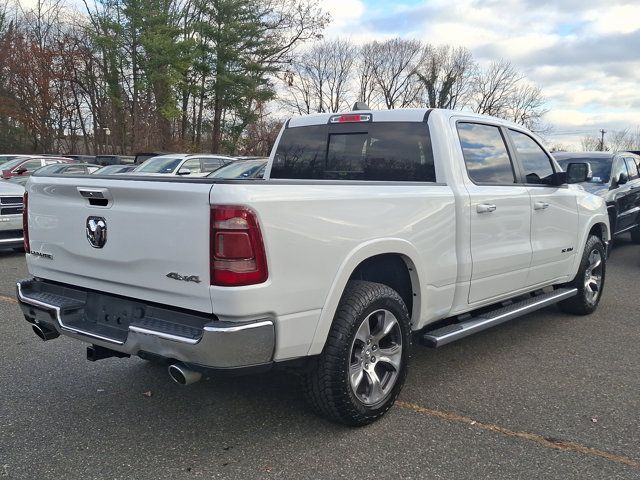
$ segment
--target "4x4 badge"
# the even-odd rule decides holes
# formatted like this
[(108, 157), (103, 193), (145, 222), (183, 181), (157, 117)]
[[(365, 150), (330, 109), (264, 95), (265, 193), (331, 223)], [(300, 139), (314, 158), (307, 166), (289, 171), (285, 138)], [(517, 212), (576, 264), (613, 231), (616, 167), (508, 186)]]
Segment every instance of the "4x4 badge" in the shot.
[(165, 276), (172, 279), (181, 281), (197, 283), (201, 283), (199, 276), (195, 275), (184, 276), (174, 272), (170, 272)]

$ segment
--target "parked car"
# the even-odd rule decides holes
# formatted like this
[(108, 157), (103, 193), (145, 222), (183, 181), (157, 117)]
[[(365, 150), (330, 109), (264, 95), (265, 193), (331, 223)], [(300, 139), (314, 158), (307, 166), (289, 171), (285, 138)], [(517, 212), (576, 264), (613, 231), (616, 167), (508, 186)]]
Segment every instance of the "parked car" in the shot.
[(134, 165), (139, 165), (143, 163), (150, 158), (151, 158), (162, 155), (167, 155), (171, 153), (165, 152), (140, 152), (135, 154), (134, 161)]
[[(83, 164), (52, 164), (42, 167), (36, 171), (40, 174), (45, 175), (81, 175), (90, 174), (101, 168), (100, 166), (92, 164)], [(31, 176), (17, 176), (7, 180), (10, 182), (19, 184), (25, 186), (30, 177)]]
[(102, 166), (112, 165), (119, 164), (134, 164), (134, 157), (130, 156), (118, 155), (96, 155), (95, 160), (95, 164)]
[(234, 158), (222, 155), (200, 154), (171, 154), (154, 157), (147, 160), (133, 171), (133, 174), (142, 175), (168, 175), (198, 177), (203, 177), (216, 170), (234, 161)]
[(123, 174), (128, 173), (133, 171), (137, 167), (134, 165), (109, 165), (101, 168), (93, 173), (97, 175), (104, 175)]
[(563, 152), (553, 154), (560, 166), (566, 169), (569, 164), (576, 162), (589, 163), (592, 172), (590, 178), (581, 184), (585, 190), (601, 197), (606, 201), (613, 237), (629, 231), (634, 242), (640, 243), (640, 181), (638, 167), (640, 163), (640, 156), (625, 152), (616, 153), (606, 152)]
[(63, 163), (77, 163), (73, 160), (65, 157), (35, 156), (31, 156), (25, 158), (21, 157), (10, 161), (0, 166), (2, 170), (2, 179), (8, 179), (17, 176), (27, 176), (32, 174), (36, 170), (47, 165)]
[(239, 178), (263, 178), (263, 177), (268, 160), (268, 158), (262, 158), (258, 157), (257, 159), (245, 160), (237, 160), (228, 165), (222, 167), (206, 176), (213, 178), (224, 178), (228, 179)]
[[(27, 186), (28, 266), (32, 279), (17, 283), (17, 297), (25, 317), (39, 337), (47, 341), (62, 334), (89, 343), (88, 359), (135, 356), (167, 360), (171, 377), (180, 384), (194, 383), (210, 368), (298, 367), (313, 408), (328, 418), (351, 425), (363, 425), (379, 419), (394, 403), (405, 380), (413, 335), (427, 346), (438, 347), (554, 303), (567, 312), (586, 316), (597, 308), (604, 287), (609, 224), (605, 201), (566, 181), (585, 181), (589, 165), (575, 162), (566, 174), (528, 130), (504, 120), (460, 111), (414, 109), (321, 114), (292, 118), (284, 125), (266, 170), (267, 180), (227, 182), (212, 177), (195, 182), (179, 177), (86, 178), (74, 189), (62, 178), (34, 175)], [(168, 171), (176, 172), (185, 158), (173, 156)]]
[(31, 157), (31, 155), (13, 154), (2, 154), (4, 155), (0, 155), (0, 168), (2, 168), (2, 165), (6, 163), (11, 160), (13, 160), (19, 158), (26, 158)]
[(94, 155), (79, 155), (74, 154), (70, 155), (63, 155), (67, 158), (69, 158), (75, 160), (80, 163), (89, 164), (95, 164), (96, 160), (96, 156)]
[(24, 187), (5, 181), (0, 181), (0, 248), (7, 249), (5, 248), (23, 249), (23, 203)]

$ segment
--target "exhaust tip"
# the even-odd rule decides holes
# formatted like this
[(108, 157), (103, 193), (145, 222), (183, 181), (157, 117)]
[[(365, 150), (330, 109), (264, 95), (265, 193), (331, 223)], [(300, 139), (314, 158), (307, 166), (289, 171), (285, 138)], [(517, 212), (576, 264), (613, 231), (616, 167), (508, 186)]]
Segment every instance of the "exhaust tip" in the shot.
[(48, 341), (57, 338), (60, 334), (56, 330), (49, 327), (43, 324), (33, 324), (32, 329), (37, 336), (43, 341)]
[(168, 368), (168, 372), (171, 378), (177, 383), (181, 385), (188, 385), (196, 382), (200, 380), (203, 375), (199, 372), (195, 371), (188, 368), (184, 365), (180, 364), (171, 364)]

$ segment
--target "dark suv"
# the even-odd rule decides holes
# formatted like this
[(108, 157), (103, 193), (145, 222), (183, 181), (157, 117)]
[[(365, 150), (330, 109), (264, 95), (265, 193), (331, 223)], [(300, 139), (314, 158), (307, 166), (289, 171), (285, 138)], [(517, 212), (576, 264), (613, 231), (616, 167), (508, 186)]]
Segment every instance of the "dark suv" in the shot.
[(565, 171), (570, 163), (585, 162), (591, 166), (591, 178), (586, 182), (580, 184), (584, 189), (605, 199), (609, 213), (612, 236), (630, 232), (634, 242), (640, 243), (640, 177), (638, 168), (640, 164), (640, 156), (627, 152), (589, 152), (583, 153), (560, 152), (552, 154)]

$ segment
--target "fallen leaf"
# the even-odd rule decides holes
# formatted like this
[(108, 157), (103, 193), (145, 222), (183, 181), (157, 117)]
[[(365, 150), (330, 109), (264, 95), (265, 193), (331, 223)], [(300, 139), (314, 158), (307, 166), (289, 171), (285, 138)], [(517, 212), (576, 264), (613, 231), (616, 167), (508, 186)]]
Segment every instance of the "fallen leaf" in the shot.
[(143, 395), (147, 397), (151, 397), (152, 395), (152, 391), (145, 391), (147, 392), (143, 392)]

